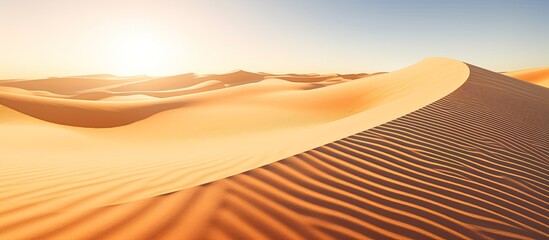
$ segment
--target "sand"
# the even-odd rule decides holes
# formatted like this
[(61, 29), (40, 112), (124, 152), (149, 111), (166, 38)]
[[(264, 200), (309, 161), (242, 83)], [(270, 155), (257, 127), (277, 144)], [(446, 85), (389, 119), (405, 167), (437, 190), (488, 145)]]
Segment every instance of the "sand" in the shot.
[(544, 87), (549, 88), (549, 68), (545, 67), (547, 68), (538, 68), (521, 70), (502, 73), (505, 75), (521, 80), (536, 84)]
[[(545, 126), (549, 117), (549, 104), (546, 100), (547, 89), (456, 61), (445, 59), (428, 59), (408, 68), (390, 73), (356, 78), (337, 76), (306, 76), (317, 80), (290, 81), (301, 76), (265, 77), (261, 80), (246, 79), (244, 84), (210, 76), (203, 81), (221, 81), (226, 87), (174, 96), (152, 96), (146, 93), (171, 91), (189, 86), (174, 85), (160, 89), (141, 89), (136, 99), (75, 100), (75, 92), (59, 97), (48, 97), (25, 89), (3, 88), (0, 95), (0, 124), (0, 144), (2, 151), (0, 188), (0, 238), (33, 238), (72, 239), (76, 238), (143, 239), (153, 238), (262, 239), (386, 238), (405, 239), (517, 238), (532, 239), (547, 238), (547, 164), (549, 145)], [(331, 79), (343, 78), (335, 84), (317, 84)], [(106, 85), (100, 85), (101, 91), (117, 92)], [(133, 96), (113, 94), (110, 98)]]

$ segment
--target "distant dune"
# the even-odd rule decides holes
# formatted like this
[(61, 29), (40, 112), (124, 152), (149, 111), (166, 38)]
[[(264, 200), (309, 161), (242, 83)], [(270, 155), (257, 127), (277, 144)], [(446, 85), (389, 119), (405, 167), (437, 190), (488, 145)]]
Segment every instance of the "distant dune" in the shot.
[(46, 91), (57, 94), (70, 94), (75, 92), (92, 88), (103, 87), (115, 84), (119, 84), (123, 82), (132, 82), (136, 79), (126, 79), (116, 80), (97, 78), (71, 77), (73, 78), (53, 78), (33, 80), (17, 80), (5, 82), (0, 81), (0, 86), (14, 87), (29, 90), (33, 90)]
[(387, 74), (279, 75), (239, 71), (223, 75), (181, 75), (172, 77), (100, 81), (84, 80), (82, 87), (76, 82), (51, 84), (53, 80), (0, 81), (0, 173), (0, 239), (152, 239), (478, 239), (549, 239), (548, 209), (549, 163), (549, 114), (548, 89), (450, 59), (428, 59), (410, 67)]
[(539, 68), (522, 70), (502, 73), (505, 75), (518, 79), (539, 85), (544, 87), (549, 88), (549, 67), (545, 68)]

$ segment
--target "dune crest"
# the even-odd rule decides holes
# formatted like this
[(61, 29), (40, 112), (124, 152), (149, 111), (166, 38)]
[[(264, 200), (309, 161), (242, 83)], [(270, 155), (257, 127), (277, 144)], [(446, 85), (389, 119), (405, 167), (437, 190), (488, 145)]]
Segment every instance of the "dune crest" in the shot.
[[(372, 100), (382, 92), (366, 98), (371, 102), (383, 104), (376, 107), (353, 106), (352, 110), (362, 110), (345, 118), (320, 124), (296, 135), (287, 135), (275, 142), (295, 144), (301, 141), (346, 134), (342, 139), (311, 148), (279, 161), (197, 186), (163, 194), (153, 191), (143, 194), (153, 186), (159, 190), (171, 183), (191, 178), (200, 178), (245, 164), (240, 156), (224, 152), (221, 162), (195, 162), (187, 165), (194, 170), (187, 172), (180, 159), (171, 163), (154, 161), (140, 167), (120, 165), (126, 175), (117, 175), (112, 165), (99, 175), (95, 169), (89, 169), (88, 178), (75, 181), (74, 176), (84, 176), (84, 171), (61, 173), (35, 163), (30, 169), (18, 169), (16, 163), (2, 162), (2, 169), (10, 174), (1, 176), (4, 190), (0, 206), (0, 236), (7, 238), (47, 238), (60, 239), (90, 237), (112, 239), (124, 238), (147, 239), (199, 238), (208, 239), (270, 239), (274, 238), (317, 239), (544, 239), (549, 237), (548, 211), (547, 204), (549, 133), (544, 124), (549, 118), (549, 104), (546, 100), (547, 89), (469, 65), (449, 60), (431, 59), (410, 68), (365, 82), (350, 82), (320, 89), (322, 93), (344, 89), (352, 95), (357, 86), (389, 91), (394, 98)], [(445, 95), (424, 106), (369, 128), (380, 112), (391, 111), (391, 104), (403, 105), (423, 96), (425, 101), (442, 92), (436, 82), (458, 86)], [(60, 176), (55, 186), (33, 190), (21, 184), (22, 177), (26, 175), (39, 181), (49, 181), (41, 172)], [(169, 111), (140, 122), (116, 129), (132, 131), (145, 127), (139, 125), (176, 116), (177, 112)], [(413, 84), (429, 84), (432, 88), (402, 85), (401, 78), (414, 79)], [(263, 149), (253, 154), (272, 156), (273, 152)], [(136, 197), (135, 201), (116, 203), (129, 195)], [(71, 189), (83, 189), (83, 184), (92, 185), (82, 194)], [(228, 150), (222, 141), (209, 145)], [(65, 131), (65, 137), (83, 131)], [(245, 138), (232, 138), (242, 144), (246, 145)], [(9, 189), (9, 183), (17, 184), (20, 189)], [(18, 202), (37, 198), (43, 202)], [(151, 170), (161, 174), (149, 179)], [(384, 84), (388, 84), (394, 92), (384, 89)], [(278, 93), (268, 93), (275, 96), (292, 96)], [(61, 183), (68, 178), (74, 179), (71, 183)], [(419, 94), (406, 93), (410, 88)], [(365, 129), (348, 134), (360, 127)], [(399, 90), (408, 94), (398, 95)], [(173, 130), (174, 125), (166, 124)]]
[[(0, 176), (0, 182), (4, 183), (0, 205), (0, 212), (22, 209), (12, 221), (31, 215), (59, 211), (68, 203), (82, 210), (143, 199), (207, 183), (265, 165), (331, 142), (381, 124), (416, 110), (448, 94), (460, 86), (469, 74), (467, 66), (461, 62), (445, 59), (429, 59), (396, 72), (367, 77), (319, 88), (310, 88), (308, 83), (289, 82), (284, 80), (268, 80), (194, 94), (154, 99), (92, 101), (43, 97), (0, 91), (0, 103), (29, 115), (61, 123), (79, 124), (88, 128), (60, 125), (37, 120), (6, 109), (5, 114), (12, 116), (10, 121), (0, 124), (0, 144), (5, 149), (0, 169), (9, 168), (10, 174)], [(113, 128), (97, 128), (97, 124), (108, 124)], [(29, 145), (33, 145), (33, 151), (26, 150)]]

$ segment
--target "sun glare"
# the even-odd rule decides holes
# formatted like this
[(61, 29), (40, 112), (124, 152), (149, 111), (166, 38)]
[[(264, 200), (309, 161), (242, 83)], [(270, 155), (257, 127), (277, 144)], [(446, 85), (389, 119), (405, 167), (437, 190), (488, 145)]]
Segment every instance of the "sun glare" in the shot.
[(131, 32), (127, 33), (121, 34), (115, 39), (112, 62), (115, 68), (115, 73), (119, 75), (135, 75), (142, 74), (155, 75), (162, 74), (163, 65), (164, 66), (168, 65), (170, 58), (170, 46), (165, 40), (153, 33), (143, 32)]

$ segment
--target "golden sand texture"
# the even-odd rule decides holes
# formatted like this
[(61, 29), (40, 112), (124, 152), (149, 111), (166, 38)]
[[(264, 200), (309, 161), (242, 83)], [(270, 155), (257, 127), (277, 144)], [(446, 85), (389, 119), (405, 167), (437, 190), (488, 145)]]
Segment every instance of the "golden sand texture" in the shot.
[[(25, 115), (6, 107), (0, 108), (0, 142), (2, 157), (0, 168), (5, 174), (0, 175), (0, 212), (21, 209), (10, 220), (23, 219), (29, 215), (58, 212), (68, 204), (83, 210), (143, 199), (203, 184), (259, 167), (323, 145), (381, 124), (418, 109), (446, 95), (464, 82), (470, 72), (464, 63), (445, 59), (430, 59), (400, 71), (340, 83), (318, 88), (309, 88), (311, 83), (298, 83), (272, 78), (253, 83), (181, 96), (129, 101), (99, 101), (49, 97), (6, 91), (0, 92), (0, 103), (29, 115)], [(137, 118), (135, 123), (109, 128), (68, 126), (42, 121), (62, 122), (75, 125), (117, 124)], [(142, 118), (151, 111), (160, 112), (149, 117)], [(162, 111), (175, 105), (180, 107)]]
[(528, 69), (502, 73), (505, 75), (521, 80), (536, 84), (544, 87), (549, 88), (549, 68), (545, 67), (547, 68), (540, 68)]
[[(20, 141), (61, 141), (63, 148), (53, 142), (47, 146), (33, 145), (27, 149), (38, 153), (26, 153), (13, 142), (4, 141), (1, 145), (13, 147), (8, 158), (20, 160), (2, 162), (1, 189), (0, 210), (0, 237), (10, 239), (243, 239), (500, 239), (543, 239), (549, 237), (547, 194), (549, 147), (547, 123), (549, 119), (549, 104), (546, 100), (547, 89), (472, 66), (444, 62), (430, 60), (430, 74), (415, 70), (390, 78), (376, 78), (385, 82), (397, 78), (422, 79), (433, 84), (455, 82), (457, 90), (433, 100), (428, 104), (372, 126), (369, 121), (376, 121), (375, 110), (398, 113), (390, 108), (405, 105), (407, 96), (420, 97), (434, 90), (421, 87), (409, 92), (407, 86), (394, 85), (384, 88), (377, 85), (372, 89), (387, 91), (373, 96), (396, 96), (392, 101), (382, 100), (374, 107), (355, 106), (357, 112), (342, 118), (332, 118), (314, 128), (301, 132), (295, 127), (288, 131), (308, 136), (279, 135), (268, 145), (271, 149), (251, 150), (250, 146), (263, 146), (267, 142), (253, 145), (235, 131), (229, 136), (248, 147), (251, 153), (243, 159), (244, 149), (209, 136), (210, 151), (218, 152), (223, 161), (216, 161), (214, 157), (190, 163), (182, 160), (186, 154), (200, 156), (181, 145), (178, 152), (167, 146), (157, 148), (157, 156), (145, 155), (141, 164), (129, 164), (129, 160), (106, 164), (101, 158), (88, 157), (93, 151), (81, 147), (79, 141), (68, 145), (59, 139), (78, 139), (120, 158), (128, 157), (112, 141), (102, 145), (96, 141), (107, 135), (120, 141), (120, 132), (130, 134), (138, 129), (161, 131), (161, 127), (153, 128), (154, 121), (168, 121), (166, 125), (179, 131), (168, 119), (184, 119), (172, 110), (120, 128), (95, 129), (64, 127), (29, 118), (7, 109), (0, 109), (0, 114), (7, 114), (1, 130), (17, 128), (19, 134), (43, 132), (34, 139), (20, 137)], [(272, 163), (263, 159), (292, 145), (317, 138), (328, 139), (325, 135), (334, 138), (331, 142)], [(59, 162), (69, 167), (86, 165), (77, 171), (62, 172), (48, 161), (47, 150), (56, 153), (55, 149), (66, 149), (68, 158)], [(161, 141), (160, 135), (152, 135), (156, 141), (122, 139), (138, 148), (155, 143), (168, 144), (178, 135), (176, 131), (169, 141)], [(193, 183), (188, 179), (211, 179), (198, 186), (178, 189), (177, 183)], [(317, 89), (333, 90), (351, 83), (355, 86), (372, 86), (353, 81)], [(465, 69), (465, 83), (450, 78)], [(170, 161), (159, 161), (170, 154), (177, 155)], [(261, 162), (257, 168), (246, 161)], [(422, 89), (426, 91), (419, 95), (411, 94)], [(90, 164), (94, 159), (100, 163)]]

